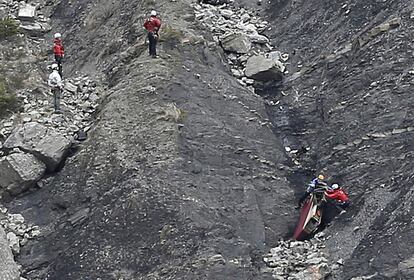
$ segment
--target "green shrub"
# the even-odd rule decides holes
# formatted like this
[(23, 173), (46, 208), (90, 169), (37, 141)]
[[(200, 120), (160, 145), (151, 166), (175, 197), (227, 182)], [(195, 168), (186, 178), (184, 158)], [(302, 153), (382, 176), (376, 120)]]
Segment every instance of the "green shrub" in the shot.
[(15, 20), (11, 19), (1, 19), (0, 22), (0, 39), (3, 39), (16, 34), (19, 33), (19, 28), (18, 24)]
[(18, 103), (17, 99), (14, 95), (7, 93), (7, 90), (5, 85), (4, 82), (0, 81), (0, 116), (1, 116), (5, 115), (7, 111), (9, 111), (17, 109), (18, 105)]

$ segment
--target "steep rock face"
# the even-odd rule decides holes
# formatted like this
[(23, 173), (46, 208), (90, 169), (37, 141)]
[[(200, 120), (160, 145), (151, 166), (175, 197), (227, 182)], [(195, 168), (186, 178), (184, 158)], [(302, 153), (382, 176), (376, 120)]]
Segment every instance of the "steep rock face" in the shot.
[[(259, 271), (261, 263), (259, 250), (289, 233), (287, 225), (293, 210), (291, 203), (293, 195), (279, 169), (285, 158), (280, 144), (273, 135), (261, 99), (240, 86), (222, 64), (222, 53), (218, 46), (208, 46), (208, 34), (201, 42), (193, 43), (193, 38), (203, 32), (192, 25), (194, 15), (187, 2), (171, 3), (160, 8), (164, 21), (176, 30), (186, 29), (185, 33), (176, 38), (179, 43), (161, 42), (160, 51), (161, 58), (155, 60), (147, 56), (143, 32), (130, 35), (125, 27), (142, 24), (143, 16), (131, 11), (152, 9), (135, 1), (100, 2), (100, 7), (111, 8), (112, 14), (100, 26), (94, 22), (104, 11), (95, 8), (94, 2), (72, 1), (70, 5), (63, 2), (56, 12), (63, 13), (62, 20), (78, 23), (68, 31), (68, 52), (77, 53), (76, 60), (68, 67), (104, 71), (109, 82), (109, 94), (102, 107), (96, 126), (89, 134), (89, 138), (75, 158), (69, 159), (65, 167), (51, 182), (35, 193), (20, 199), (21, 205), (30, 200), (32, 207), (20, 210), (30, 220), (40, 219), (44, 228), (51, 229), (43, 238), (24, 247), (19, 259), (26, 271), (24, 275), (30, 279), (86, 279), (91, 278), (114, 279), (267, 279)], [(117, 52), (110, 54), (114, 47), (114, 35), (118, 38)], [(95, 41), (100, 43), (94, 48), (89, 48)], [(89, 41), (83, 39), (95, 33)]]
[(375, 279), (404, 278), (398, 268), (409, 261), (414, 252), (412, 247), (413, 223), (412, 219), (413, 207), (411, 195), (413, 191), (413, 98), (412, 91), (414, 87), (412, 69), (414, 59), (412, 46), (414, 22), (411, 15), (414, 9), (412, 2), (394, 1), (353, 1), (346, 3), (342, 1), (273, 1), (266, 8), (270, 21), (278, 26), (268, 32), (282, 50), (292, 54), (288, 71), (293, 74), (286, 78), (283, 87), (272, 91), (274, 101), (279, 101), (277, 107), (269, 106), (269, 111), (276, 127), (275, 131), (283, 140), (285, 145), (293, 149), (310, 148), (309, 152), (292, 155), (298, 166), (290, 178), (298, 178), (299, 174), (313, 173), (323, 169), (331, 182), (338, 182), (350, 192), (353, 205), (346, 214), (339, 217), (327, 231), (333, 236), (326, 243), (334, 258), (345, 260), (342, 274), (337, 278), (348, 279), (357, 276), (368, 276), (375, 275)]

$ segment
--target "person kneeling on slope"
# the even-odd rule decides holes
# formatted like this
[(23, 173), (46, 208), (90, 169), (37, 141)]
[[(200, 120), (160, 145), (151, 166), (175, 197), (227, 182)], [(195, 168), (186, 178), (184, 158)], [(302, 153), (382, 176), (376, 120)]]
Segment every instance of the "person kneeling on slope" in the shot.
[(347, 193), (337, 184), (333, 184), (331, 187), (326, 190), (325, 194), (327, 198), (335, 201), (337, 206), (339, 206), (342, 210), (343, 213), (345, 208), (349, 207), (350, 203), (349, 197)]

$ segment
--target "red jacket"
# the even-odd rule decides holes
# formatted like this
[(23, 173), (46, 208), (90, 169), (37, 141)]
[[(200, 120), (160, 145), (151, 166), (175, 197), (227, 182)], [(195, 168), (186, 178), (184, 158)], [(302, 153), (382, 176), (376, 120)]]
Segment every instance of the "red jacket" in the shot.
[(54, 41), (54, 45), (53, 49), (54, 55), (62, 57), (64, 56), (64, 47), (61, 40), (59, 39), (55, 39)]
[(161, 21), (156, 16), (152, 16), (146, 20), (144, 24), (145, 29), (149, 32), (157, 33), (161, 26)]
[(341, 189), (338, 189), (334, 190), (327, 190), (325, 193), (325, 194), (328, 198), (333, 199), (340, 202), (345, 202), (349, 200), (349, 198), (345, 191)]

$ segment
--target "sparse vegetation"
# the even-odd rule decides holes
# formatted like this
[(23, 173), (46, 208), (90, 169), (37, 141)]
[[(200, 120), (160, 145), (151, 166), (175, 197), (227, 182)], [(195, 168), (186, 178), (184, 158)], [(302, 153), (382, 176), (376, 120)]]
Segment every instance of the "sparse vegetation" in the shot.
[(17, 98), (13, 95), (8, 93), (6, 85), (5, 86), (4, 82), (0, 81), (0, 116), (1, 116), (5, 115), (7, 111), (15, 110), (17, 108), (18, 104)]
[(161, 33), (160, 40), (163, 41), (171, 43), (179, 43), (184, 36), (184, 35), (181, 31), (176, 29), (169, 25), (165, 25), (162, 29), (161, 27)]
[(8, 19), (1, 19), (0, 22), (0, 39), (3, 39), (19, 33), (19, 28), (18, 24), (15, 20), (7, 18)]

